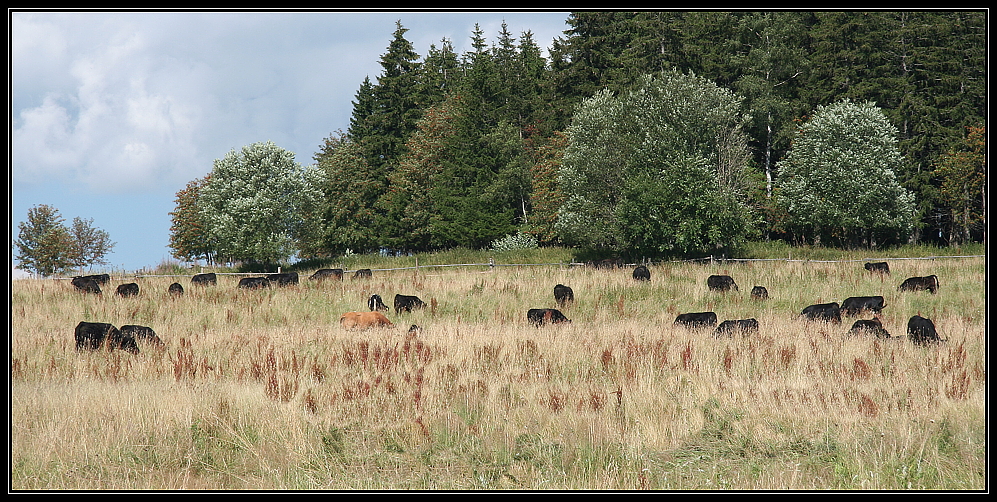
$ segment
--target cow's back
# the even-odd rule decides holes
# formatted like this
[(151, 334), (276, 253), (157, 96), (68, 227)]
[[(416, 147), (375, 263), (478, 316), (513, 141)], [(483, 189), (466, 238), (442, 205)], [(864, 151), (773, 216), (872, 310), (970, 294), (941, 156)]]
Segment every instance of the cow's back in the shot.
[(340, 319), (341, 326), (346, 329), (366, 329), (376, 327), (393, 327), (393, 324), (382, 313), (375, 311), (369, 312), (348, 312), (343, 314)]
[(216, 274), (212, 272), (213, 273), (207, 273), (197, 274), (192, 277), (191, 281), (193, 285), (202, 286), (213, 286), (217, 285), (217, 278)]

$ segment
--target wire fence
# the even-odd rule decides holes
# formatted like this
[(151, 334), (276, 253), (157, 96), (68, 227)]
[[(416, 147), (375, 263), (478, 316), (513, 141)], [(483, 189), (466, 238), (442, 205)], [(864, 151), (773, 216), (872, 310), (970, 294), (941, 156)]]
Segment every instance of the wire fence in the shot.
[[(707, 257), (681, 260), (635, 262), (631, 263), (613, 262), (612, 268), (636, 267), (638, 265), (646, 265), (653, 266), (678, 263), (701, 263), (780, 262), (819, 263), (843, 263), (895, 261), (904, 260), (929, 260), (975, 258), (986, 257), (986, 255), (945, 255), (941, 256), (909, 257), (868, 258), (841, 260), (823, 260), (800, 258), (732, 258), (711, 256)], [(539, 263), (496, 263), (491, 260), (486, 263), (432, 264), (416, 264), (412, 266), (384, 268), (369, 268), (373, 272), (382, 272), (412, 270), (420, 270), (436, 268), (477, 267), (487, 267), (486, 273), (498, 267), (517, 267), (554, 266), (570, 268), (575, 267), (593, 267), (598, 262), (561, 262)], [(191, 277), (196, 274), (123, 274), (119, 277), (147, 278), (152, 277)], [(216, 275), (227, 276), (261, 276), (274, 275), (282, 272), (215, 272)], [(350, 269), (342, 268), (344, 275), (355, 274), (358, 269)], [(67, 280), (72, 278), (57, 278)]]

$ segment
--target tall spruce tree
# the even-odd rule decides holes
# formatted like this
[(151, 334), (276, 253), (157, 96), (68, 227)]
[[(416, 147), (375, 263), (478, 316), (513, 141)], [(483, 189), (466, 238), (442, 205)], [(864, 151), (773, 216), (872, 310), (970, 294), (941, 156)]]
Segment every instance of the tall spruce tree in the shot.
[(351, 102), (353, 106), (347, 135), (353, 140), (358, 142), (373, 134), (373, 120), (371, 117), (375, 111), (374, 85), (370, 81), (369, 77), (366, 76), (355, 96), (356, 100)]
[(319, 211), (322, 217), (323, 233), (320, 246), (316, 246), (314, 254), (334, 255), (343, 253), (348, 249), (355, 252), (367, 252), (376, 250), (382, 243), (377, 225), (378, 219), (377, 200), (385, 193), (385, 181), (378, 171), (371, 169), (358, 142), (352, 140), (349, 135), (334, 135), (325, 140), (320, 153), (315, 156), (318, 170), (322, 172), (324, 181), (321, 186), (322, 200)]
[(458, 56), (454, 50), (452, 42), (447, 39), (443, 39), (439, 48), (432, 43), (421, 67), (420, 90), (419, 104), (421, 109), (426, 110), (440, 103), (459, 86), (463, 74)]
[(386, 168), (390, 170), (402, 152), (407, 137), (415, 128), (415, 124), (421, 114), (419, 106), (420, 69), (419, 56), (414, 50), (412, 44), (404, 36), (408, 30), (397, 20), (392, 40), (380, 60), (382, 71), (371, 91), (370, 99), (371, 113), (364, 118), (363, 128), (366, 134), (354, 139), (360, 142), (367, 161), (374, 169), (378, 170)]

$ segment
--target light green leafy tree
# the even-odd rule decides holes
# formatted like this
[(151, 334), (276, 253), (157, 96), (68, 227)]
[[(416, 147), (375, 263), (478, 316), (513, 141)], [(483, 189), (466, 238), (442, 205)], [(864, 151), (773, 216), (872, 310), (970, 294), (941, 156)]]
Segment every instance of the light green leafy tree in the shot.
[(225, 260), (255, 263), (275, 263), (289, 258), (304, 248), (310, 248), (307, 244), (318, 232), (314, 229), (318, 216), (319, 188), (323, 174), (313, 167), (303, 167), (294, 161), (294, 154), (268, 141), (245, 146), (240, 151), (232, 150), (221, 159), (216, 160), (207, 182), (199, 191), (197, 206), (209, 240), (215, 244), (217, 257)]
[(631, 89), (617, 96), (605, 90), (584, 101), (573, 116), (559, 181), (565, 197), (555, 227), (565, 243), (644, 257), (672, 254), (702, 253), (736, 246), (744, 242), (751, 231), (753, 213), (746, 203), (743, 173), (750, 156), (743, 128), (747, 120), (739, 96), (695, 75), (672, 71), (644, 77)]
[(31, 271), (44, 276), (48, 276), (69, 269), (73, 264), (70, 254), (70, 248), (72, 244), (72, 237), (63, 223), (63, 219), (56, 208), (44, 204), (29, 208), (26, 221), (18, 224), (18, 236), (14, 243), (17, 249), (17, 261), (20, 268)]
[(790, 227), (799, 239), (842, 246), (871, 246), (907, 242), (914, 226), (915, 214), (914, 195), (900, 185), (895, 173), (902, 163), (897, 130), (873, 102), (853, 103), (848, 99), (826, 106), (819, 107), (810, 119), (801, 126), (786, 158), (778, 164), (780, 172), (777, 194), (790, 217)]

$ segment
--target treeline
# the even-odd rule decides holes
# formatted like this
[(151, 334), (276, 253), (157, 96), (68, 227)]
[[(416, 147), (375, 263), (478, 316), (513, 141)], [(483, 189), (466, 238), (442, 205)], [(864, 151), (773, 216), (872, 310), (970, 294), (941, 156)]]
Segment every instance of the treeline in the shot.
[[(985, 191), (983, 154), (986, 113), (986, 11), (868, 12), (575, 12), (545, 58), (529, 30), (514, 35), (504, 23), (493, 43), (476, 27), (468, 52), (457, 53), (446, 39), (422, 56), (415, 52), (400, 21), (380, 62), (382, 73), (357, 89), (349, 129), (329, 136), (314, 157), (319, 186), (314, 199), (294, 205), (309, 208), (291, 234), (300, 258), (379, 250), (424, 251), (460, 246), (481, 249), (510, 234), (532, 236), (522, 241), (596, 248), (611, 252), (650, 254), (704, 252), (738, 243), (721, 237), (735, 229), (738, 238), (775, 238), (795, 242), (829, 242), (848, 246), (916, 242), (948, 243), (982, 239)], [(877, 128), (876, 141), (900, 153), (875, 169), (878, 180), (900, 185), (891, 191), (904, 212), (911, 203), (912, 223), (884, 227), (878, 236), (851, 228), (828, 228), (794, 217), (791, 201), (783, 198), (782, 168), (817, 178), (838, 157), (793, 160), (792, 147), (820, 108), (854, 102), (855, 110), (834, 109), (838, 115), (865, 117)], [(652, 227), (636, 220), (674, 209), (660, 198), (712, 191), (703, 201), (726, 222), (695, 221), (697, 235)], [(660, 111), (640, 119), (643, 129), (608, 133), (629, 121), (613, 114), (644, 109), (646, 96), (657, 96), (650, 107)], [(689, 119), (695, 107), (713, 104), (731, 112), (701, 131)], [(601, 174), (622, 179), (601, 184), (602, 202), (580, 192)], [(691, 146), (645, 153), (658, 137)], [(597, 158), (585, 179), (570, 178), (591, 158)], [(838, 172), (844, 178), (864, 175), (863, 166)], [(740, 205), (715, 209), (717, 202), (734, 197)], [(686, 240), (692, 245), (661, 245), (659, 239)], [(658, 194), (638, 193), (649, 179)], [(696, 203), (679, 208), (696, 218)], [(848, 125), (823, 129), (853, 134)], [(714, 144), (698, 144), (708, 129)], [(176, 247), (178, 257), (199, 255)], [(800, 194), (805, 184), (786, 182)]]

